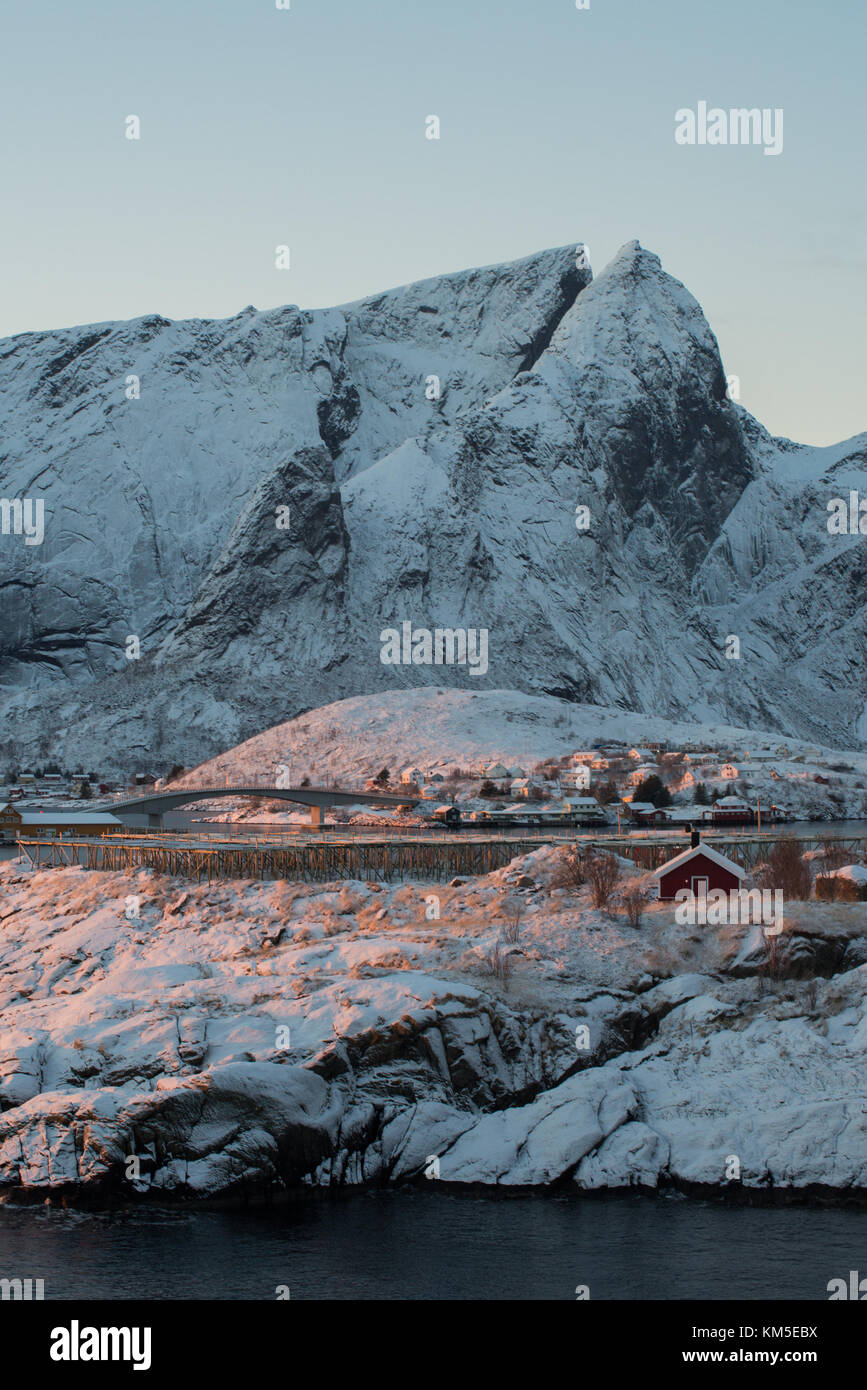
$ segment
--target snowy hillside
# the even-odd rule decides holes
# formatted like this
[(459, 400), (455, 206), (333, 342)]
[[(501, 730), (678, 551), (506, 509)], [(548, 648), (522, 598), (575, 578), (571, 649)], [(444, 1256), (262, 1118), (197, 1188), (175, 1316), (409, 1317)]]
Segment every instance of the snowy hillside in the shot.
[[(548, 697), (531, 696), (507, 690), (474, 693), (441, 688), (348, 699), (308, 712), (262, 733), (191, 771), (180, 783), (216, 784), (251, 777), (270, 777), (280, 763), (288, 765), (292, 777), (321, 776), (350, 782), (387, 766), (394, 772), (411, 765), (473, 766), (489, 762), (524, 763), (559, 756), (589, 746), (592, 741), (617, 738), (636, 743), (658, 739), (671, 741), (673, 746), (690, 742), (706, 747), (718, 744), (755, 754), (778, 747), (780, 740), (732, 725), (681, 723)], [(867, 775), (867, 754), (852, 760), (860, 772)], [(789, 743), (793, 754), (803, 750), (796, 742)]]
[[(426, 773), (437, 770), (444, 776), (456, 768), (472, 772), (494, 762), (532, 769), (537, 762), (558, 758), (607, 739), (621, 739), (637, 745), (660, 739), (676, 750), (688, 745), (719, 749), (736, 760), (742, 779), (765, 804), (777, 803), (800, 820), (867, 816), (867, 754), (845, 754), (789, 740), (786, 756), (778, 756), (779, 738), (724, 724), (691, 724), (506, 690), (475, 692), (438, 688), (357, 697), (309, 711), (224, 752), (177, 779), (172, 785), (238, 785), (254, 779), (274, 783), (280, 768), (288, 769), (288, 780), (296, 786), (306, 776), (314, 784), (333, 780), (343, 786), (359, 786), (386, 766), (397, 783), (401, 769), (417, 766)], [(305, 812), (291, 813), (286, 804), (274, 803), (267, 810), (242, 812), (241, 818), (307, 820)], [(218, 818), (238, 819), (238, 812), (225, 812), (225, 802), (215, 801), (211, 809)], [(827, 787), (813, 782), (816, 772), (830, 782)], [(475, 794), (467, 779), (464, 794)], [(608, 774), (594, 774), (603, 782)]]
[[(0, 696), (7, 758), (27, 762), (51, 756), (121, 769), (208, 757), (300, 711), (347, 696), (445, 684), (476, 691), (512, 688), (683, 720), (736, 723), (839, 746), (867, 743), (866, 567), (863, 537), (827, 534), (827, 500), (867, 486), (866, 437), (823, 451), (775, 440), (729, 399), (715, 339), (697, 303), (650, 252), (631, 241), (595, 280), (575, 267), (575, 246), (413, 285), (330, 311), (244, 310), (231, 320), (173, 323), (158, 317), (13, 338), (0, 343), (0, 481), (4, 495), (46, 499), (45, 541), (38, 547), (6, 535), (0, 548)], [(380, 632), (407, 621), (418, 627), (485, 628), (489, 667), (382, 664)], [(140, 659), (125, 657), (129, 636), (140, 639)], [(732, 634), (742, 645), (737, 660), (724, 655)], [(589, 508), (587, 529), (575, 529), (578, 506)]]

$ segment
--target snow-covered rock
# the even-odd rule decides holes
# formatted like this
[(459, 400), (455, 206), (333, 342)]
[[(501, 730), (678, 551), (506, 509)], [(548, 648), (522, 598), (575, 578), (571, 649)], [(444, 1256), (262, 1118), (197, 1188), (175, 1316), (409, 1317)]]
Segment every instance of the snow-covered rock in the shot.
[[(17, 909), (0, 926), (0, 1196), (177, 1200), (262, 1194), (307, 1185), (335, 1186), (434, 1181), (459, 1185), (618, 1187), (641, 1186), (867, 1189), (867, 1096), (861, 1063), (867, 1038), (867, 964), (849, 963), (851, 946), (867, 947), (867, 921), (862, 904), (804, 903), (781, 940), (776, 985), (744, 978), (736, 941), (723, 954), (683, 933), (669, 904), (652, 904), (641, 927), (591, 906), (588, 890), (550, 892), (554, 851), (545, 848), (485, 877), (438, 888), (442, 917), (428, 922), (423, 908), (430, 885), (227, 883), (188, 885), (152, 874), (89, 873), (71, 869), (25, 872), (9, 862), (0, 865), (0, 901)], [(540, 886), (525, 902), (509, 987), (485, 966), (492, 944), (511, 916), (515, 880), (526, 870)], [(847, 940), (847, 952), (801, 979), (801, 962), (784, 949), (816, 917), (815, 935)], [(656, 983), (646, 968), (664, 949), (677, 968)], [(131, 893), (141, 901), (137, 919), (124, 914)]]
[[(507, 265), (440, 277), (330, 311), (244, 310), (230, 320), (173, 323), (158, 317), (15, 337), (0, 343), (0, 451), (6, 496), (45, 498), (45, 543), (6, 538), (0, 560), (5, 619), (0, 646), (3, 721), (20, 761), (52, 756), (124, 769), (135, 759), (185, 762), (212, 755), (300, 711), (345, 696), (434, 684), (473, 690), (506, 688), (704, 722), (725, 721), (843, 745), (864, 741), (863, 538), (828, 534), (826, 501), (867, 487), (864, 436), (821, 450), (774, 439), (729, 399), (715, 340), (698, 304), (650, 253), (631, 241), (592, 283), (568, 246)], [(379, 632), (404, 620), (420, 627), (487, 628), (490, 665), (482, 677), (462, 666), (382, 665)], [(741, 660), (724, 656), (729, 634), (741, 639)], [(141, 659), (126, 659), (127, 636), (140, 637)], [(590, 508), (589, 528), (575, 530), (578, 506)], [(126, 399), (130, 375), (140, 378), (140, 399)]]

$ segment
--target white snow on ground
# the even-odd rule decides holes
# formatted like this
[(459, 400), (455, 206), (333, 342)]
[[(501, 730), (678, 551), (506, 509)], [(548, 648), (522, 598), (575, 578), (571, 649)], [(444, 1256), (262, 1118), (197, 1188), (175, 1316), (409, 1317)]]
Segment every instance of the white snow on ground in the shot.
[[(552, 884), (565, 851), (545, 847), (484, 878), (445, 884), (188, 883), (158, 875), (0, 867), (0, 1186), (59, 1187), (92, 1183), (123, 1191), (126, 1155), (140, 1155), (139, 1193), (205, 1195), (276, 1182), (336, 1183), (417, 1177), (436, 1153), (444, 1181), (535, 1185), (571, 1175), (581, 1186), (720, 1182), (727, 1154), (740, 1154), (746, 1184), (867, 1186), (867, 1096), (861, 1063), (867, 1030), (867, 909), (863, 904), (795, 904), (787, 908), (782, 950), (794, 973), (835, 976), (764, 985), (754, 977), (763, 947), (753, 928), (679, 928), (670, 905), (654, 903), (637, 929), (617, 910), (593, 909), (587, 888), (567, 891)], [(511, 981), (490, 972), (497, 948), (513, 960)], [(579, 1049), (576, 1030), (587, 1027), (588, 1043)], [(433, 895), (440, 915), (428, 921)]]

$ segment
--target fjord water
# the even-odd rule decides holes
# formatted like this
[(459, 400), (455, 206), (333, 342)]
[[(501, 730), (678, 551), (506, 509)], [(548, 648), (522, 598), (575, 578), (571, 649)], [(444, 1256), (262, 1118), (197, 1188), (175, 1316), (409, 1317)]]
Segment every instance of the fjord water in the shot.
[(0, 1209), (0, 1277), (43, 1278), (46, 1299), (275, 1300), (281, 1287), (292, 1299), (335, 1300), (573, 1300), (578, 1285), (588, 1285), (591, 1299), (670, 1300), (696, 1299), (827, 1300), (827, 1282), (857, 1269), (867, 1275), (867, 1210), (733, 1207), (678, 1196), (589, 1199), (553, 1196), (478, 1197), (424, 1191), (302, 1197), (285, 1205), (249, 1210), (202, 1211), (161, 1209), (93, 1213), (42, 1207)]

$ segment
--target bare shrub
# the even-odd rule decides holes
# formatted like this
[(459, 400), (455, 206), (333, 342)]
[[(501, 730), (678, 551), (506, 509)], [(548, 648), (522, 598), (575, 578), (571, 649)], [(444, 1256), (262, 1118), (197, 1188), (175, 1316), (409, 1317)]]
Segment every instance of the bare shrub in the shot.
[(519, 900), (511, 900), (506, 905), (504, 909), (506, 921), (501, 933), (503, 941), (509, 944), (517, 944), (520, 936), (521, 921), (525, 905)]
[(607, 908), (620, 878), (620, 867), (616, 858), (610, 853), (598, 854), (594, 852), (585, 860), (585, 873), (590, 886), (593, 906), (600, 909)]
[(775, 843), (767, 859), (754, 876), (757, 884), (761, 889), (782, 890), (786, 899), (805, 901), (811, 897), (812, 878), (809, 865), (804, 859), (804, 845), (798, 840), (785, 838)]
[(552, 888), (563, 888), (571, 891), (575, 891), (586, 883), (585, 856), (580, 848), (575, 846), (564, 849), (559, 862), (551, 877), (550, 882)]
[(483, 971), (499, 982), (504, 989), (508, 989), (514, 965), (512, 954), (504, 949), (501, 942), (497, 941), (488, 953), (482, 956), (481, 961)]
[(824, 875), (834, 870), (842, 868), (846, 862), (846, 853), (841, 845), (827, 840), (823, 847), (823, 851), (819, 861), (821, 865), (820, 872)]
[(781, 978), (779, 948), (780, 934), (772, 931), (767, 926), (762, 925), (761, 930), (763, 954), (757, 970), (757, 978), (761, 986), (766, 982), (776, 991)]
[(641, 925), (644, 909), (651, 898), (649, 890), (640, 880), (631, 880), (624, 885), (619, 894), (619, 901), (622, 906), (630, 925), (635, 928)]

